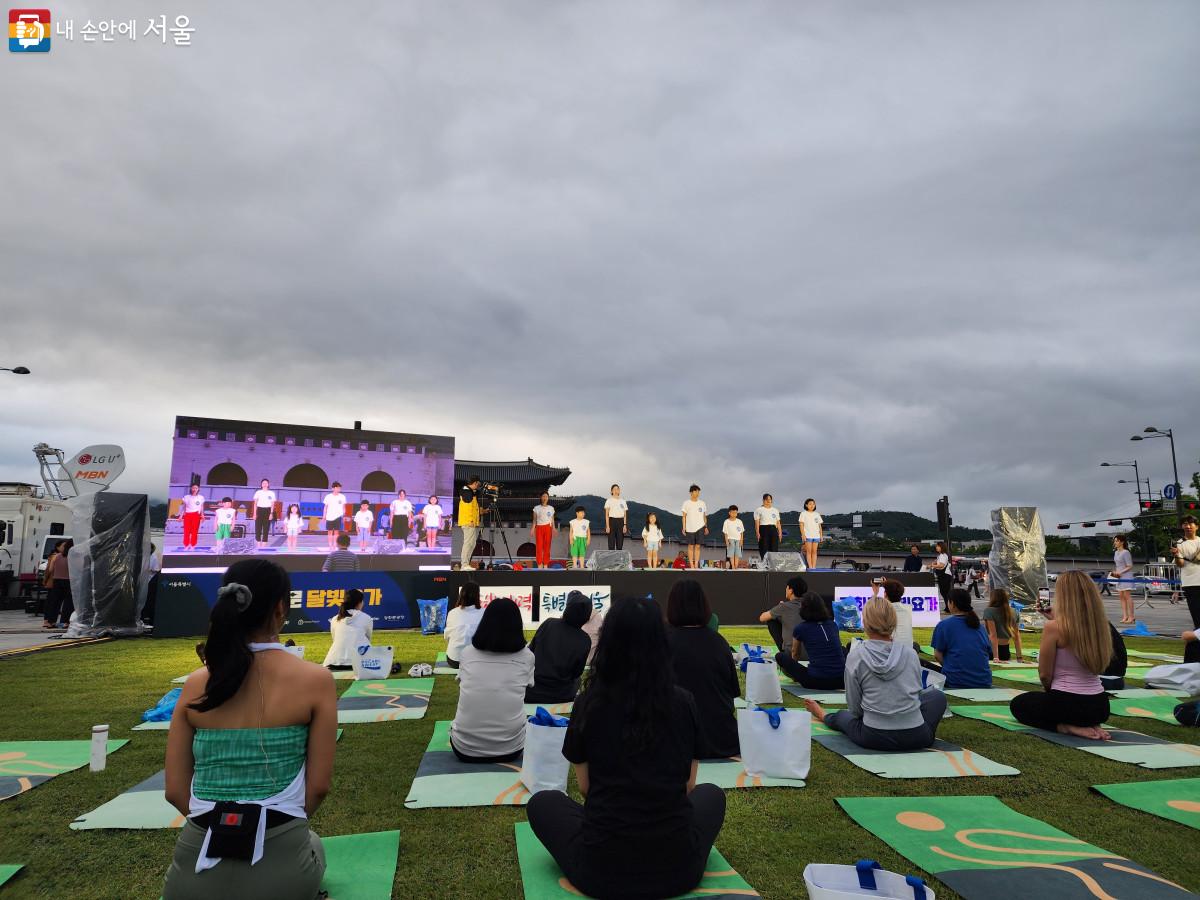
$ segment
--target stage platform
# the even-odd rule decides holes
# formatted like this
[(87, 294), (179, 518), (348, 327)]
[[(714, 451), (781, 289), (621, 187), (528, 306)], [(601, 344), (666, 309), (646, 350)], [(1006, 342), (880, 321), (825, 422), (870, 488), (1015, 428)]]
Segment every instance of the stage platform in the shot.
[[(269, 559), (276, 562), (289, 572), (320, 572), (329, 551), (323, 548), (318, 552), (292, 552), (267, 548), (250, 553), (220, 554), (200, 548), (202, 552), (172, 553), (163, 559), (163, 572), (205, 570), (222, 571), (235, 562), (246, 559)], [(417, 571), (425, 567), (447, 567), (452, 563), (448, 548), (441, 547), (431, 550), (408, 550), (401, 553), (382, 553), (360, 552), (354, 547), (349, 548), (359, 561), (359, 571), (400, 572)]]

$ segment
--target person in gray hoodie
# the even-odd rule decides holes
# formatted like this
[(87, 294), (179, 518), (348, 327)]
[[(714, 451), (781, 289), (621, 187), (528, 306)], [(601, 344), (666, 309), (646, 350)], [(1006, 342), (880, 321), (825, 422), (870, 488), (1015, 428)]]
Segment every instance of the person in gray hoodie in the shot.
[(845, 734), (853, 743), (868, 749), (887, 751), (903, 751), (927, 748), (935, 742), (937, 729), (947, 706), (946, 696), (937, 689), (921, 690), (921, 668), (916, 652), (909, 646), (891, 641), (898, 620), (890, 603), (882, 597), (875, 597), (866, 604), (863, 613), (863, 624), (867, 639), (853, 644), (847, 657), (845, 670), (846, 710), (828, 714), (817, 702), (806, 699), (805, 706), (817, 721)]

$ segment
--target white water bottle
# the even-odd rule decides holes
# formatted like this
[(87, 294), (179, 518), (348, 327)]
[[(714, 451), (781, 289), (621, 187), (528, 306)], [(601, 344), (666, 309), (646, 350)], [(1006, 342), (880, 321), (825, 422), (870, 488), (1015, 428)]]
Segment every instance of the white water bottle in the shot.
[(109, 724), (93, 725), (92, 733), (90, 763), (90, 772), (102, 772), (106, 766), (106, 755), (109, 730)]

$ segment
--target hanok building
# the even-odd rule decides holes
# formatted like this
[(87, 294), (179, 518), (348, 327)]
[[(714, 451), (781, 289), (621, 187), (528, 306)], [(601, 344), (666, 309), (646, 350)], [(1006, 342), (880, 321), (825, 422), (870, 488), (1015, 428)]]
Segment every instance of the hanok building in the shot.
[[(455, 522), (457, 518), (458, 489), (473, 475), (478, 475), (483, 483), (499, 486), (498, 515), (494, 521), (485, 513), (482, 535), (476, 549), (475, 557), (487, 557), (493, 554), (491, 528), (496, 529), (497, 557), (508, 555), (500, 536), (503, 530), (514, 557), (532, 557), (534, 553), (529, 537), (533, 507), (537, 505), (543, 492), (550, 493), (550, 504), (557, 510), (559, 525), (564, 525), (575, 502), (574, 496), (556, 496), (553, 489), (562, 485), (571, 474), (570, 468), (545, 466), (528, 458), (523, 461), (495, 462), (455, 460)], [(456, 546), (461, 539), (456, 530)]]

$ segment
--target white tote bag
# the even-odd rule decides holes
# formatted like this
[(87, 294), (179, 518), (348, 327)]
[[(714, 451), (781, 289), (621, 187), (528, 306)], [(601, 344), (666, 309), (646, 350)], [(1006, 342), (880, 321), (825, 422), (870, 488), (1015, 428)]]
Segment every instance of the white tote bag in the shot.
[[(541, 714), (547, 711), (539, 707), (538, 715), (530, 718), (526, 723), (524, 748), (520, 778), (522, 783), (531, 794), (546, 790), (566, 792), (570, 764), (563, 754), (563, 747), (567, 729), (567, 719), (546, 714), (544, 719)], [(542, 724), (538, 719), (554, 724)]]
[(1200, 663), (1182, 663), (1156, 666), (1147, 671), (1144, 680), (1149, 687), (1155, 688), (1172, 689), (1187, 692), (1191, 697), (1200, 694)]
[(746, 683), (746, 702), (750, 705), (782, 704), (782, 691), (775, 660), (770, 658), (756, 660), (748, 660), (745, 665)]
[(795, 779), (804, 779), (809, 774), (811, 753), (811, 716), (806, 710), (779, 708), (767, 710), (753, 708), (738, 710), (738, 729), (741, 758), (746, 772), (752, 776), (760, 776)]
[(860, 900), (865, 897), (877, 898), (877, 900), (935, 900), (935, 892), (916, 876), (905, 876), (882, 869), (874, 861), (863, 860), (856, 866), (824, 864), (810, 864), (805, 867), (803, 875), (810, 900)]
[(366, 644), (357, 647), (358, 653), (353, 662), (355, 678), (359, 680), (369, 680), (386, 678), (390, 675), (393, 659), (393, 647), (389, 646), (373, 647)]

